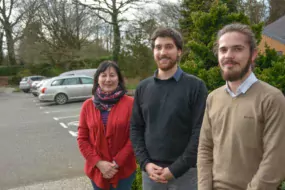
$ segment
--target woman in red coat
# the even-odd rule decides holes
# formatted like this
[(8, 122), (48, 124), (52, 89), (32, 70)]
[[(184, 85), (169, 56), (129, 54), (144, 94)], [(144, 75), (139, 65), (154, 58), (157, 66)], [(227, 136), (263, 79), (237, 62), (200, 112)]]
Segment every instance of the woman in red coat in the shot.
[(93, 97), (84, 102), (81, 110), (78, 131), (78, 145), (81, 153), (85, 159), (85, 173), (91, 180), (94, 190), (131, 190), (131, 185), (135, 178), (136, 162), (129, 136), (130, 120), (133, 102), (133, 98), (125, 95), (126, 91), (122, 75), (116, 63), (112, 61), (104, 61), (99, 66), (94, 76)]

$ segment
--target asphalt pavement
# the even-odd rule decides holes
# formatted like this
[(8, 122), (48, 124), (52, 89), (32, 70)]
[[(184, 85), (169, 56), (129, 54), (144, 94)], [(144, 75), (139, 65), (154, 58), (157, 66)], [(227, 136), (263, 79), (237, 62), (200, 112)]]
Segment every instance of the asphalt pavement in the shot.
[(83, 101), (70, 103), (63, 105), (56, 105), (52, 103), (40, 103), (32, 94), (7, 92), (0, 92), (0, 184), (0, 190), (39, 190), (43, 189), (48, 190), (73, 189), (80, 190), (91, 189), (90, 181), (84, 174), (83, 169), (84, 165), (84, 161), (78, 149), (76, 140), (79, 115)]

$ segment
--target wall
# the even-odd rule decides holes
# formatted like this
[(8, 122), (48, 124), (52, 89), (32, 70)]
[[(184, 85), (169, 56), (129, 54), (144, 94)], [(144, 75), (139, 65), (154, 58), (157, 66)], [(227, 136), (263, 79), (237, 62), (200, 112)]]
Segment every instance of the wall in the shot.
[(259, 45), (259, 47), (258, 47), (260, 52), (263, 53), (265, 50), (265, 44), (267, 44), (270, 48), (274, 48), (276, 51), (280, 51), (284, 53), (282, 54), (285, 55), (285, 44), (280, 43), (280, 42), (269, 37), (264, 35), (262, 35), (262, 39)]
[(7, 86), (8, 84), (8, 77), (4, 76), (0, 76), (0, 86)]

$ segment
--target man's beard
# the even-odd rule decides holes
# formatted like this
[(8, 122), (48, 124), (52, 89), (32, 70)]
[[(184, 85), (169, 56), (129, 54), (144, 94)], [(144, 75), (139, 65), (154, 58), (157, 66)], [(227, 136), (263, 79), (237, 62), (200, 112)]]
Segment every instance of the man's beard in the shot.
[[(224, 80), (227, 81), (232, 82), (240, 80), (247, 74), (251, 66), (251, 61), (250, 58), (244, 68), (241, 69), (241, 71), (232, 71), (225, 73), (222, 69), (221, 67), (220, 69), (221, 73)], [(239, 63), (234, 63), (237, 64)]]
[[(165, 57), (160, 58), (157, 64), (159, 69), (163, 71), (167, 71), (172, 69), (172, 68), (176, 66), (176, 65), (179, 61), (179, 57), (177, 54), (176, 60), (172, 60), (171, 58)], [(169, 64), (165, 65), (159, 63), (160, 60), (164, 58), (167, 58), (169, 60)]]

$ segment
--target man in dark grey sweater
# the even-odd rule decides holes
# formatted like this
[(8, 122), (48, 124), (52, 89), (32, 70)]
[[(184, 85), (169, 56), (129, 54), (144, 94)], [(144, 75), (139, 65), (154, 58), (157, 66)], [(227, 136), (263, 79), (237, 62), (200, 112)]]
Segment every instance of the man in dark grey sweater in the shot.
[(175, 30), (170, 28), (159, 28), (154, 33), (152, 37), (152, 47), (156, 63), (158, 68), (154, 75), (140, 82), (136, 90), (133, 110), (133, 114), (131, 120), (131, 139), (136, 156), (143, 172), (143, 190), (165, 190), (169, 189), (180, 190), (197, 190), (197, 172), (196, 167), (198, 140), (204, 112), (207, 95), (207, 89), (203, 81), (194, 76), (183, 72), (177, 64), (182, 53), (182, 46), (183, 46), (181, 34)]

